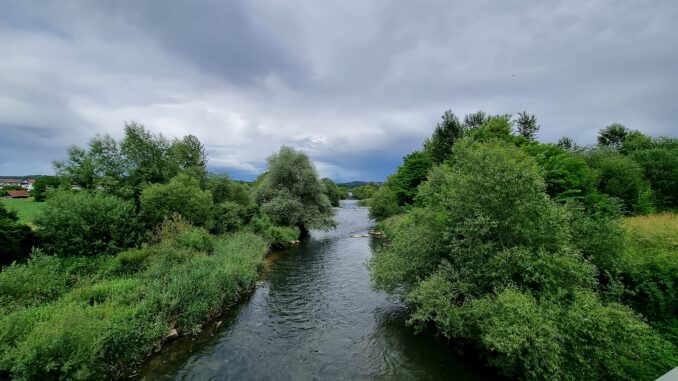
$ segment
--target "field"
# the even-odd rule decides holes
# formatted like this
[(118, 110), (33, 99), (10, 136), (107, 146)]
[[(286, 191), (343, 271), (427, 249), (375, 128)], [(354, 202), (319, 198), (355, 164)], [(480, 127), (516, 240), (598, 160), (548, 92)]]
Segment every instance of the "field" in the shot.
[(33, 222), (45, 204), (40, 202), (36, 202), (31, 198), (27, 198), (23, 199), (1, 199), (5, 206), (6, 206), (17, 211), (21, 222), (29, 223)]

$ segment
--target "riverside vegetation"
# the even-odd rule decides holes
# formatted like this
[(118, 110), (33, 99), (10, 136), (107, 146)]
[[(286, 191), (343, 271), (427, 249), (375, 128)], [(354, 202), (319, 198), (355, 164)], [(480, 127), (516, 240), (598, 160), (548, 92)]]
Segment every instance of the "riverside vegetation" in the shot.
[(509, 378), (567, 380), (654, 380), (678, 364), (678, 226), (675, 212), (678, 207), (678, 139), (649, 137), (614, 123), (600, 132), (597, 146), (580, 147), (567, 137), (554, 144), (541, 144), (534, 139), (539, 128), (535, 117), (524, 112), (515, 117), (477, 112), (461, 120), (448, 110), (421, 150), (407, 155), (398, 170), (369, 198), (370, 212), (390, 239), (372, 258), (370, 266), (374, 286), (400, 298), (410, 307), (410, 324), (419, 329), (431, 326), (457, 346), (480, 353), (487, 363)]
[(92, 138), (86, 149), (71, 147), (66, 160), (54, 162), (58, 175), (38, 178), (34, 197), (45, 203), (31, 222), (33, 229), (20, 220), (16, 212), (0, 203), (0, 260), (6, 265), (0, 273), (0, 377), (22, 380), (69, 379), (96, 379), (116, 377), (145, 358), (170, 338), (199, 332), (203, 324), (219, 314), (255, 284), (266, 253), (271, 246), (281, 246), (298, 239), (307, 229), (332, 227), (332, 203), (337, 203), (341, 190), (329, 179), (319, 179), (313, 165), (305, 154), (286, 146), (268, 159), (268, 169), (252, 184), (234, 181), (225, 176), (209, 174), (206, 169), (207, 158), (201, 143), (193, 135), (170, 141), (159, 135), (153, 135), (140, 124), (126, 124), (124, 139), (117, 141), (108, 136)]

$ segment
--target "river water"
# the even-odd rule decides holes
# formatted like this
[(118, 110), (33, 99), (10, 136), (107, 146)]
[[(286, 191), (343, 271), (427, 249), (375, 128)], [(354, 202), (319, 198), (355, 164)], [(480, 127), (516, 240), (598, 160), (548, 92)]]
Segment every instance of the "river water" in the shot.
[(256, 289), (196, 337), (182, 338), (167, 345), (139, 369), (136, 378), (150, 380), (442, 380), (474, 380), (491, 378), (457, 354), (443, 341), (428, 333), (417, 335), (405, 324), (406, 310), (402, 305), (371, 289), (368, 269), (364, 266), (376, 244), (372, 238), (352, 238), (354, 234), (366, 233), (373, 224), (369, 219), (366, 208), (358, 207), (355, 201), (342, 201), (341, 207), (335, 209), (336, 229), (328, 232), (312, 232), (310, 238), (301, 244), (277, 253)]

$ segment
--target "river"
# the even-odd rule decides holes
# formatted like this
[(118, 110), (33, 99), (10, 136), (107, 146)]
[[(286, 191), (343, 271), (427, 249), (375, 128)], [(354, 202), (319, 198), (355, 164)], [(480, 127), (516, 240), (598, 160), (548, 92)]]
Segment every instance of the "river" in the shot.
[(276, 253), (256, 289), (196, 337), (181, 338), (165, 346), (139, 369), (135, 378), (149, 380), (462, 380), (491, 379), (478, 366), (471, 365), (442, 340), (428, 333), (417, 335), (405, 324), (406, 310), (401, 304), (371, 289), (368, 269), (364, 266), (376, 244), (372, 238), (352, 238), (353, 234), (367, 233), (373, 223), (369, 220), (366, 208), (358, 207), (355, 201), (342, 201), (341, 207), (336, 209), (337, 228), (328, 232), (313, 231), (310, 238), (298, 245)]

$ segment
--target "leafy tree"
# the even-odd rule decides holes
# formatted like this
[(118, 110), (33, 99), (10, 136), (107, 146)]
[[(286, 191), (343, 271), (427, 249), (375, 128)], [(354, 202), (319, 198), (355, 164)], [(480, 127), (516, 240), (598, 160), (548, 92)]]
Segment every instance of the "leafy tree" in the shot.
[(34, 200), (40, 202), (45, 201), (49, 189), (57, 189), (65, 185), (64, 183), (65, 181), (62, 177), (56, 176), (43, 176), (36, 178), (33, 188), (32, 193)]
[(24, 224), (20, 223), (17, 214), (14, 210), (8, 210), (2, 202), (0, 202), (0, 265), (7, 265), (15, 261), (23, 260), (28, 256), (35, 241), (34, 235), (30, 227)]
[(321, 181), (325, 187), (326, 194), (332, 206), (337, 207), (339, 206), (342, 197), (342, 193), (338, 186), (329, 178), (326, 177), (321, 179)]
[(569, 137), (565, 136), (565, 137), (560, 138), (557, 144), (560, 148), (568, 150), (574, 149), (576, 145), (573, 140)]
[(323, 185), (318, 176), (314, 166), (306, 154), (295, 150), (291, 147), (283, 146), (278, 153), (272, 155), (267, 158), (268, 168), (257, 187), (257, 201), (262, 211), (271, 218), (274, 223), (285, 226), (296, 226), (303, 235), (307, 234), (309, 228), (328, 228), (333, 226), (331, 205)]
[(488, 121), (489, 117), (487, 114), (482, 111), (479, 111), (475, 113), (467, 114), (464, 119), (464, 127), (469, 130), (474, 130), (479, 128)]
[(617, 123), (613, 123), (605, 128), (600, 130), (598, 137), (598, 142), (599, 146), (605, 147), (613, 149), (619, 149), (622, 145), (630, 132), (626, 127), (621, 124)]
[(165, 219), (177, 214), (181, 216), (194, 226), (203, 227), (210, 229), (214, 226), (214, 204), (211, 192), (201, 189), (198, 180), (191, 176), (181, 173), (166, 184), (154, 184), (145, 188), (141, 195), (140, 201), (145, 222), (150, 226), (157, 226)]
[(613, 197), (619, 198), (622, 202), (625, 213), (638, 214), (642, 214), (647, 213), (653, 210), (651, 191), (648, 183), (643, 177), (643, 168), (630, 158), (613, 151), (599, 150), (594, 150), (588, 153), (587, 158), (589, 165), (597, 171), (598, 179), (598, 188), (601, 192)]
[(635, 150), (630, 156), (642, 169), (644, 177), (649, 183), (652, 189), (656, 206), (661, 209), (668, 210), (678, 208), (678, 149), (653, 148), (649, 149)]
[(415, 151), (404, 157), (403, 164), (399, 166), (395, 173), (389, 177), (388, 184), (390, 190), (395, 194), (398, 205), (402, 206), (412, 204), (417, 191), (419, 184), (426, 180), (429, 171), (433, 164), (427, 150), (423, 152)]
[(125, 124), (125, 137), (119, 142), (107, 135), (94, 137), (89, 141), (87, 150), (73, 146), (68, 151), (67, 159), (53, 162), (57, 174), (64, 177), (69, 183), (90, 190), (96, 189), (128, 199), (137, 199), (143, 188), (149, 184), (165, 183), (181, 172), (188, 173), (203, 182), (206, 174), (206, 160), (204, 148), (197, 138), (191, 135), (175, 140), (171, 143), (160, 134), (154, 135), (142, 125), (133, 122)]
[(424, 149), (434, 164), (439, 164), (449, 159), (453, 145), (464, 136), (465, 132), (464, 126), (460, 122), (456, 115), (447, 109), (441, 117), (442, 121), (438, 123), (431, 137), (424, 142)]
[(388, 217), (401, 213), (403, 209), (399, 203), (397, 195), (392, 189), (389, 183), (387, 181), (373, 196), (369, 206), (369, 212), (370, 218), (377, 220), (382, 220)]
[(538, 131), (540, 127), (537, 123), (536, 116), (528, 114), (525, 110), (519, 114), (515, 121), (517, 129), (518, 134), (530, 140), (534, 140)]
[(352, 197), (358, 200), (362, 200), (370, 198), (375, 194), (379, 187), (376, 183), (370, 182), (370, 183), (352, 189)]
[(99, 192), (82, 191), (78, 192), (66, 191), (55, 191), (48, 197), (43, 214), (36, 219), (37, 231), (43, 249), (48, 253), (64, 256), (78, 255), (83, 256), (89, 256), (101, 253), (112, 254), (133, 246), (138, 243), (141, 229), (132, 203), (113, 196), (105, 195)]

